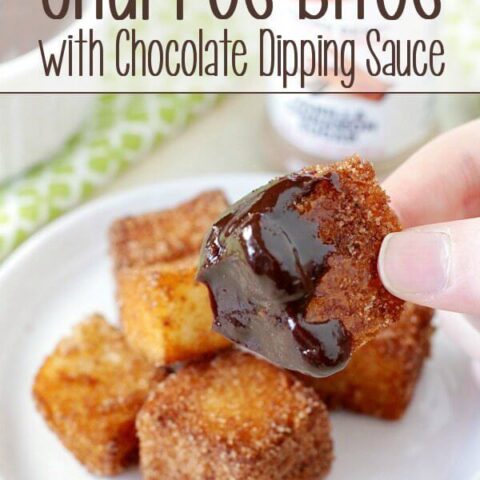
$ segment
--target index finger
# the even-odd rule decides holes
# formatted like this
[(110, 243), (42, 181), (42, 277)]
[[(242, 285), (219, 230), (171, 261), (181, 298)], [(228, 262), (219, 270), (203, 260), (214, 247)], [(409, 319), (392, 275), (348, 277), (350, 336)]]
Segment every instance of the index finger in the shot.
[(383, 186), (390, 197), (392, 206), (399, 216), (404, 227), (410, 227), (475, 217), (480, 215), (480, 120), (476, 120), (443, 135), (428, 144), (413, 155), (386, 180)]

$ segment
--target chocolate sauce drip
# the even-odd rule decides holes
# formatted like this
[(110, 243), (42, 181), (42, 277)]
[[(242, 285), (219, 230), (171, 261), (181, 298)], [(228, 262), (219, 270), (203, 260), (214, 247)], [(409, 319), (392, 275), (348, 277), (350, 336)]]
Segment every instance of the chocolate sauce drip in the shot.
[(312, 194), (319, 183), (325, 188), (340, 190), (340, 180), (335, 173), (321, 177), (306, 173), (288, 175), (274, 181), (248, 195), (235, 204), (213, 226), (203, 246), (198, 279), (208, 286), (215, 319), (214, 329), (233, 341), (261, 355), (280, 366), (318, 377), (329, 375), (343, 368), (351, 354), (351, 338), (340, 320), (334, 318), (322, 323), (310, 323), (306, 321), (306, 310), (318, 283), (328, 269), (327, 258), (334, 250), (334, 246), (327, 244), (320, 239), (318, 222), (307, 219), (298, 206), (302, 199)]

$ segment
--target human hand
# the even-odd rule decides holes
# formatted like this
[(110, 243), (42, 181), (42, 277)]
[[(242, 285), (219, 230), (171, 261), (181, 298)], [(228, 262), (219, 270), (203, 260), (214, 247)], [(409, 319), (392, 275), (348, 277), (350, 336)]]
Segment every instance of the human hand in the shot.
[(384, 186), (391, 198), (392, 204), (406, 230), (402, 232), (388, 235), (383, 242), (379, 258), (379, 273), (386, 288), (393, 294), (408, 301), (436, 308), (476, 315), (480, 314), (480, 119), (443, 135), (420, 150), (387, 179)]
[(384, 187), (391, 198), (392, 204), (406, 230), (387, 236), (382, 245), (378, 264), (380, 277), (385, 286), (392, 294), (405, 300), (435, 308), (469, 314), (470, 325), (455, 318), (442, 323), (443, 328), (477, 361), (475, 370), (480, 380), (480, 283), (480, 119), (441, 136), (417, 152), (385, 181)]

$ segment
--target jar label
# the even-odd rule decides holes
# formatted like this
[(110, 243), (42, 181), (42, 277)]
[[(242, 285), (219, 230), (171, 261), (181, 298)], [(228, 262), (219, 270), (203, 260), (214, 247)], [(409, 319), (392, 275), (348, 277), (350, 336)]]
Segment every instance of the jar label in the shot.
[(408, 95), (381, 95), (291, 94), (270, 95), (269, 112), (272, 124), (281, 136), (307, 154), (336, 161), (357, 152), (372, 161), (378, 161), (395, 156), (420, 142), (430, 133), (432, 121), (432, 97), (427, 94), (414, 96)]

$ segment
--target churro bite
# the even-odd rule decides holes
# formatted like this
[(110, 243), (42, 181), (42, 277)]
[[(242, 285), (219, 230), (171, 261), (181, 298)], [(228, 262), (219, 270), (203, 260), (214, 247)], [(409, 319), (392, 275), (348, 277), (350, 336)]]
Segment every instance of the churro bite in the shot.
[(154, 264), (171, 262), (194, 255), (198, 255), (204, 237), (211, 225), (223, 212), (228, 206), (228, 202), (223, 192), (219, 190), (203, 192), (192, 199), (172, 208), (150, 213), (122, 218), (114, 222), (110, 230), (110, 248), (116, 270), (126, 267), (138, 268)]
[(189, 201), (169, 210), (118, 220), (111, 229), (111, 249), (114, 260), (118, 299), (122, 323), (127, 340), (131, 346), (155, 363), (163, 365), (193, 359), (229, 346), (230, 342), (211, 329), (213, 318), (207, 288), (195, 280), (202, 239), (211, 225), (228, 206), (225, 196), (219, 190), (204, 193)]
[(90, 472), (100, 475), (115, 475), (138, 457), (138, 442), (135, 429), (135, 418), (150, 388), (165, 376), (165, 371), (156, 368), (128, 347), (120, 331), (106, 322), (102, 317), (95, 315), (75, 327), (71, 335), (61, 340), (55, 350), (45, 361), (36, 376), (33, 388), (33, 394), (37, 407), (50, 427), (57, 435), (61, 441)]
[(251, 193), (230, 207), (211, 229), (203, 245), (198, 279), (209, 287), (215, 317), (214, 329), (235, 342), (265, 357), (277, 365), (317, 377), (330, 375), (342, 369), (353, 352), (373, 337), (382, 328), (398, 320), (402, 310), (403, 302), (389, 294), (382, 285), (377, 272), (377, 258), (383, 237), (400, 229), (398, 219), (388, 204), (388, 198), (376, 181), (374, 167), (355, 156), (343, 162), (325, 167), (311, 167), (275, 180)]
[(143, 478), (147, 480), (167, 479), (176, 480), (318, 480), (326, 475), (332, 462), (332, 445), (329, 422), (326, 410), (316, 393), (290, 374), (249, 354), (230, 349), (211, 360), (193, 364), (171, 375), (154, 389), (138, 415), (137, 428), (140, 441), (140, 459)]
[(355, 352), (349, 365), (341, 372), (327, 378), (317, 379), (304, 376), (304, 381), (318, 392), (330, 408), (345, 408), (361, 413), (392, 420), (402, 417), (410, 403), (425, 360), (430, 353), (430, 341), (433, 330), (431, 322), (433, 311), (428, 308), (407, 304), (399, 322), (381, 331), (375, 338)]
[(222, 336), (212, 331), (213, 318), (207, 288), (195, 280), (198, 259), (197, 255), (174, 261), (140, 268), (123, 269), (117, 273), (118, 296), (122, 322), (127, 340), (131, 346), (156, 364), (163, 365), (194, 359), (230, 346), (230, 342)]

